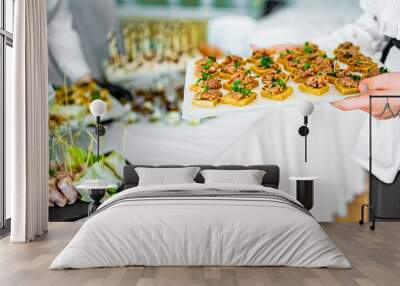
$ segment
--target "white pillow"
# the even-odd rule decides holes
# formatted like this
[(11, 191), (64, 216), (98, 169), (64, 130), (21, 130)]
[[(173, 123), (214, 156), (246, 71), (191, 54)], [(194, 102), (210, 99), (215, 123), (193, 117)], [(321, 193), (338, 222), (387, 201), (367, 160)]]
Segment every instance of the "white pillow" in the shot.
[(200, 171), (205, 180), (205, 184), (214, 183), (227, 183), (242, 184), (257, 185), (261, 185), (264, 176), (266, 172), (261, 170), (220, 170), (209, 169)]
[(154, 168), (138, 167), (134, 169), (138, 175), (139, 179), (138, 186), (154, 185), (177, 184), (191, 183), (195, 183), (194, 179), (198, 173), (200, 169), (199, 167), (191, 167), (169, 168)]

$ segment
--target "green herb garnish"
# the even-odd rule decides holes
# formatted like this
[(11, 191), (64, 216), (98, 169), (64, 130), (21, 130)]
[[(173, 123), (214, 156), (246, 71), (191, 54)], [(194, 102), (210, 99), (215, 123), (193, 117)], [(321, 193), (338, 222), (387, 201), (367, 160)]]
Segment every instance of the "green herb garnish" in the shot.
[(311, 65), (308, 63), (307, 63), (303, 65), (303, 70), (307, 70), (307, 69), (311, 68)]
[(98, 91), (93, 91), (90, 95), (91, 99), (93, 100), (100, 99), (100, 95)]
[(267, 68), (271, 67), (272, 63), (273, 65), (273, 60), (272, 58), (267, 56), (263, 56), (260, 61), (261, 65), (265, 68)]
[(303, 49), (305, 53), (309, 54), (313, 53), (313, 49), (309, 46), (310, 43), (309, 42), (305, 42), (304, 47), (304, 49)]
[(349, 73), (349, 77), (353, 79), (354, 80), (358, 81), (361, 80), (361, 76), (359, 75)]
[(286, 87), (286, 83), (284, 79), (282, 78), (273, 78), (272, 81), (272, 85), (277, 86), (282, 86), (280, 87), (284, 88)]
[(211, 65), (214, 61), (215, 63), (216, 58), (212, 56), (209, 56), (207, 59), (206, 64), (209, 65)]
[(384, 67), (380, 67), (379, 71), (381, 74), (389, 72), (388, 71), (388, 69)]

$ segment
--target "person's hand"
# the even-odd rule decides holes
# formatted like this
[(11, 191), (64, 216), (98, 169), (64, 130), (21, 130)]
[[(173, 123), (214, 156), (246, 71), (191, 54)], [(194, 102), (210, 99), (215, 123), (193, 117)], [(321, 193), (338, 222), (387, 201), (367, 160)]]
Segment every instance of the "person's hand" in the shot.
[[(359, 85), (359, 88), (361, 95), (348, 98), (331, 103), (333, 106), (341, 110), (346, 111), (359, 109), (369, 113), (369, 95), (400, 95), (400, 72), (392, 72), (383, 74), (362, 80)], [(400, 98), (391, 98), (387, 99), (383, 97), (382, 99), (378, 98), (372, 98), (372, 116), (378, 119), (389, 119), (399, 114), (400, 110)], [(389, 103), (390, 109), (383, 112), (387, 103)]]
[(279, 52), (284, 51), (290, 49), (294, 49), (302, 46), (297, 44), (291, 43), (284, 43), (282, 44), (273, 45), (271, 46), (266, 48), (262, 48), (255, 45), (254, 44), (250, 45), (252, 51), (257, 51), (267, 49), (271, 50), (274, 52)]

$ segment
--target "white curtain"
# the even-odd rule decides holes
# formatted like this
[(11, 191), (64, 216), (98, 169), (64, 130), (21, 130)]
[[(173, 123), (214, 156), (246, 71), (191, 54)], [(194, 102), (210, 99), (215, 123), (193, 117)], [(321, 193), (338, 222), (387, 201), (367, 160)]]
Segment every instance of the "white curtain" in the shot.
[(11, 191), (11, 233), (10, 242), (28, 242), (48, 231), (48, 130), (47, 89), (48, 75), (46, 11), (46, 0), (20, 0), (15, 2), (15, 34), (13, 54), (15, 66), (13, 72), (13, 92), (6, 100), (6, 132), (7, 136), (6, 143), (6, 160), (8, 168), (7, 173), (6, 185)]

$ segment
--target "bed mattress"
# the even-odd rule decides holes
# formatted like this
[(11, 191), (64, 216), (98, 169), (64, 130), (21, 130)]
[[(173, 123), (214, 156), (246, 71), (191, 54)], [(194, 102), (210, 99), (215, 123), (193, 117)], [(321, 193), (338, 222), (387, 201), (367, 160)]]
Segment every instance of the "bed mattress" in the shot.
[(153, 266), (281, 266), (348, 268), (352, 266), (308, 211), (292, 197), (279, 190), (262, 186), (229, 184), (195, 184), (183, 184), (137, 187), (126, 190), (105, 201), (94, 215), (87, 220), (73, 239), (51, 264), (50, 269), (109, 267), (136, 265)]

